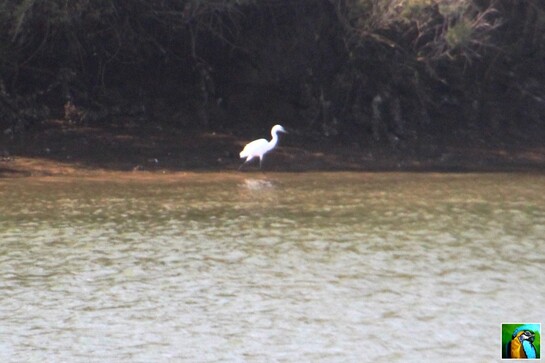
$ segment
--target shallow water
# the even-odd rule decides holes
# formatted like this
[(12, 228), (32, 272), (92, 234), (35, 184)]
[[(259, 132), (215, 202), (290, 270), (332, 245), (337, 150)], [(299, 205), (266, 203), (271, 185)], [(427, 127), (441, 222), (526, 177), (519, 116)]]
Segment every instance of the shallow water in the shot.
[(180, 361), (195, 362), (260, 361), (318, 362), (495, 361), (501, 357), (501, 322), (545, 322), (545, 266), (545, 175), (513, 174), (311, 173), (296, 174), (206, 173), (142, 178), (37, 178), (0, 180), (0, 362), (139, 362)]

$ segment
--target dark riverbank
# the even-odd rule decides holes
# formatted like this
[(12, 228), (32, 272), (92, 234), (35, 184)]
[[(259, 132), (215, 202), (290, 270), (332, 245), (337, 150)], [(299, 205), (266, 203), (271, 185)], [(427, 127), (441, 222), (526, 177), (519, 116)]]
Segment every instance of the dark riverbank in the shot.
[[(59, 121), (49, 121), (17, 138), (4, 137), (0, 173), (1, 177), (95, 174), (110, 171), (135, 173), (140, 172), (170, 173), (184, 171), (236, 171), (241, 163), (238, 154), (244, 144), (254, 138), (268, 136), (266, 131), (246, 137), (235, 132), (198, 132), (166, 127), (143, 127), (128, 123), (95, 127), (78, 126)], [(545, 171), (545, 146), (526, 144), (505, 144), (488, 145), (483, 142), (476, 142), (472, 145), (450, 144), (413, 146), (408, 150), (347, 143), (342, 140), (328, 139), (314, 140), (293, 129), (292, 132), (281, 139), (279, 147), (265, 157), (264, 171), (304, 172), (309, 171), (435, 171), (445, 172), (540, 171)], [(257, 163), (243, 170), (247, 172), (257, 171)]]

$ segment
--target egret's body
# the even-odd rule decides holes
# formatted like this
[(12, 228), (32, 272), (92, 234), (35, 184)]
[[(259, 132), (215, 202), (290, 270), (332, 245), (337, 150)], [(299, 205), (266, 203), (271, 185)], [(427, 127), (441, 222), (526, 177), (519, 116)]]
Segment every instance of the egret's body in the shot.
[(264, 155), (275, 147), (278, 141), (278, 132), (288, 133), (281, 125), (275, 125), (271, 130), (272, 139), (268, 141), (264, 138), (252, 141), (253, 142), (248, 143), (240, 153), (240, 158), (247, 158), (241, 166), (249, 162), (254, 158), (258, 157), (260, 161), (260, 168), (261, 168)]

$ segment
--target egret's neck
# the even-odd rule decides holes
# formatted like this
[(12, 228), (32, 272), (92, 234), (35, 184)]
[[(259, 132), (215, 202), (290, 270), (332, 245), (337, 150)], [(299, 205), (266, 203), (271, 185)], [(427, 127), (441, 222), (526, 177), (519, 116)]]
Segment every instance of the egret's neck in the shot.
[(272, 139), (270, 140), (268, 144), (269, 150), (273, 148), (274, 148), (278, 141), (278, 136), (277, 132), (272, 132), (271, 135), (272, 135)]

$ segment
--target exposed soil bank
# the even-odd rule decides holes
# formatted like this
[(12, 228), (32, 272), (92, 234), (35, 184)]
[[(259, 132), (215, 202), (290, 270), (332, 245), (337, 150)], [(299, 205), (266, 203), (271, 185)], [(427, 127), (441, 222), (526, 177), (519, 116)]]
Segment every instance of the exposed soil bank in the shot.
[[(171, 173), (183, 171), (236, 171), (241, 163), (238, 154), (244, 144), (251, 140), (232, 133), (198, 132), (188, 132), (182, 129), (154, 127), (143, 127), (128, 123), (121, 126), (88, 127), (57, 121), (49, 121), (13, 139), (3, 134), (0, 146), (0, 177), (42, 176), (53, 175), (95, 175), (112, 171), (127, 173)], [(483, 144), (473, 147), (450, 145), (433, 146), (421, 145), (418, 152), (406, 150), (381, 149), (327, 139), (321, 140), (310, 140), (295, 130), (280, 140), (279, 147), (266, 156), (264, 163), (264, 171), (304, 172), (309, 171), (473, 171), (545, 171), (545, 146), (504, 143), (509, 147), (487, 146)], [(257, 163), (244, 168), (243, 172), (258, 171)], [(266, 135), (253, 135), (253, 137), (261, 137)]]

